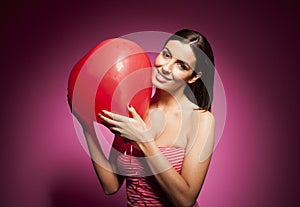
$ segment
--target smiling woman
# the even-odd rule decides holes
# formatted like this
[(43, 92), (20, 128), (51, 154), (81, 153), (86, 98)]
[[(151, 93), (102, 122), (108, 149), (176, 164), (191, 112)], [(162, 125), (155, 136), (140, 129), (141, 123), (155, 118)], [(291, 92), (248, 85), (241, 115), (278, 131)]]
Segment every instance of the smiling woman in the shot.
[[(210, 111), (211, 107), (213, 90), (214, 64), (213, 54), (210, 45), (204, 36), (193, 30), (184, 29), (177, 32), (168, 39), (154, 62), (152, 77), (152, 82), (156, 89), (155, 95), (153, 96), (149, 110), (143, 120), (132, 106), (128, 106), (128, 110), (131, 114), (132, 118), (127, 117), (104, 110), (99, 116), (110, 130), (117, 135), (114, 141), (110, 156), (107, 160), (97, 142), (95, 131), (84, 130), (85, 135), (96, 173), (106, 194), (113, 194), (117, 191), (126, 179), (127, 206), (198, 206), (196, 201), (202, 187), (208, 169), (212, 154), (214, 143), (215, 120), (213, 115)], [(90, 129), (85, 125), (82, 129)]]
[(152, 82), (156, 87), (161, 89), (172, 93), (172, 95), (176, 95), (174, 93), (182, 94), (187, 82), (188, 83), (194, 82), (201, 76), (201, 72), (193, 76), (195, 65), (196, 59), (190, 46), (179, 41), (175, 40), (170, 40), (156, 59), (154, 64), (155, 68), (153, 71), (153, 77)]

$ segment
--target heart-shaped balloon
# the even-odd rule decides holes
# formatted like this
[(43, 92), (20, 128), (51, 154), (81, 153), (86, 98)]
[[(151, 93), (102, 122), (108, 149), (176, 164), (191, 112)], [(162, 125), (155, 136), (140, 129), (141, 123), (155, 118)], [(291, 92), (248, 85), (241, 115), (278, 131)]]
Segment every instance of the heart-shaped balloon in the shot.
[(132, 105), (143, 118), (149, 107), (152, 90), (151, 73), (151, 64), (147, 55), (141, 47), (135, 43), (129, 40), (120, 38), (115, 38), (103, 41), (86, 54), (74, 67), (70, 74), (68, 84), (68, 99), (72, 112), (84, 122), (90, 124), (94, 121), (101, 122), (97, 115), (104, 109), (116, 113), (129, 116), (127, 106)]

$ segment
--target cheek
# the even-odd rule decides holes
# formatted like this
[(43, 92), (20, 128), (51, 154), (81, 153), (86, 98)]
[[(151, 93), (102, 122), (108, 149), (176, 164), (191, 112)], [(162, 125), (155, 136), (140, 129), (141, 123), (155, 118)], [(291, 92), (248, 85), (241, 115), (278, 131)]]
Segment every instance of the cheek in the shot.
[(158, 55), (155, 60), (154, 62), (154, 66), (159, 67), (157, 66), (162, 66), (165, 62), (165, 60), (159, 55)]
[(174, 69), (173, 71), (173, 75), (174, 79), (179, 80), (185, 81), (185, 82), (189, 80), (191, 77), (192, 75), (193, 74), (186, 71), (183, 71), (179, 69)]
[(156, 70), (153, 66), (152, 71), (152, 79), (154, 77), (156, 73)]

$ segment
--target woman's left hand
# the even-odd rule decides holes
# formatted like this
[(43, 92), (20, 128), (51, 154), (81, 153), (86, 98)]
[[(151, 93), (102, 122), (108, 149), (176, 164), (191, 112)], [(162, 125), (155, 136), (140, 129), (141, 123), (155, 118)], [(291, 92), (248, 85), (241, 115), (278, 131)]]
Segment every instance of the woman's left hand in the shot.
[(136, 111), (132, 106), (129, 106), (128, 109), (130, 113), (133, 117), (131, 118), (117, 114), (104, 110), (102, 111), (103, 115), (99, 113), (99, 117), (108, 125), (107, 127), (115, 134), (129, 139), (136, 142), (150, 142), (154, 140), (154, 133), (152, 129), (146, 125), (146, 124)]

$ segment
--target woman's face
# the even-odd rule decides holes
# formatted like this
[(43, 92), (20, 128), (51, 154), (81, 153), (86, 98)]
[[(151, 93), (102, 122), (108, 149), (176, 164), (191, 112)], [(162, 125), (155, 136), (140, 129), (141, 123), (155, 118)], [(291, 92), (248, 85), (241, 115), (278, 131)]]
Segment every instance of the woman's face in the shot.
[(191, 82), (193, 79), (192, 75), (194, 71), (196, 60), (196, 58), (192, 49), (189, 44), (185, 44), (177, 40), (170, 40), (165, 46), (155, 60), (154, 65), (152, 76), (152, 82), (155, 87), (165, 90), (170, 91), (178, 90), (180, 88), (184, 88), (187, 82)]

